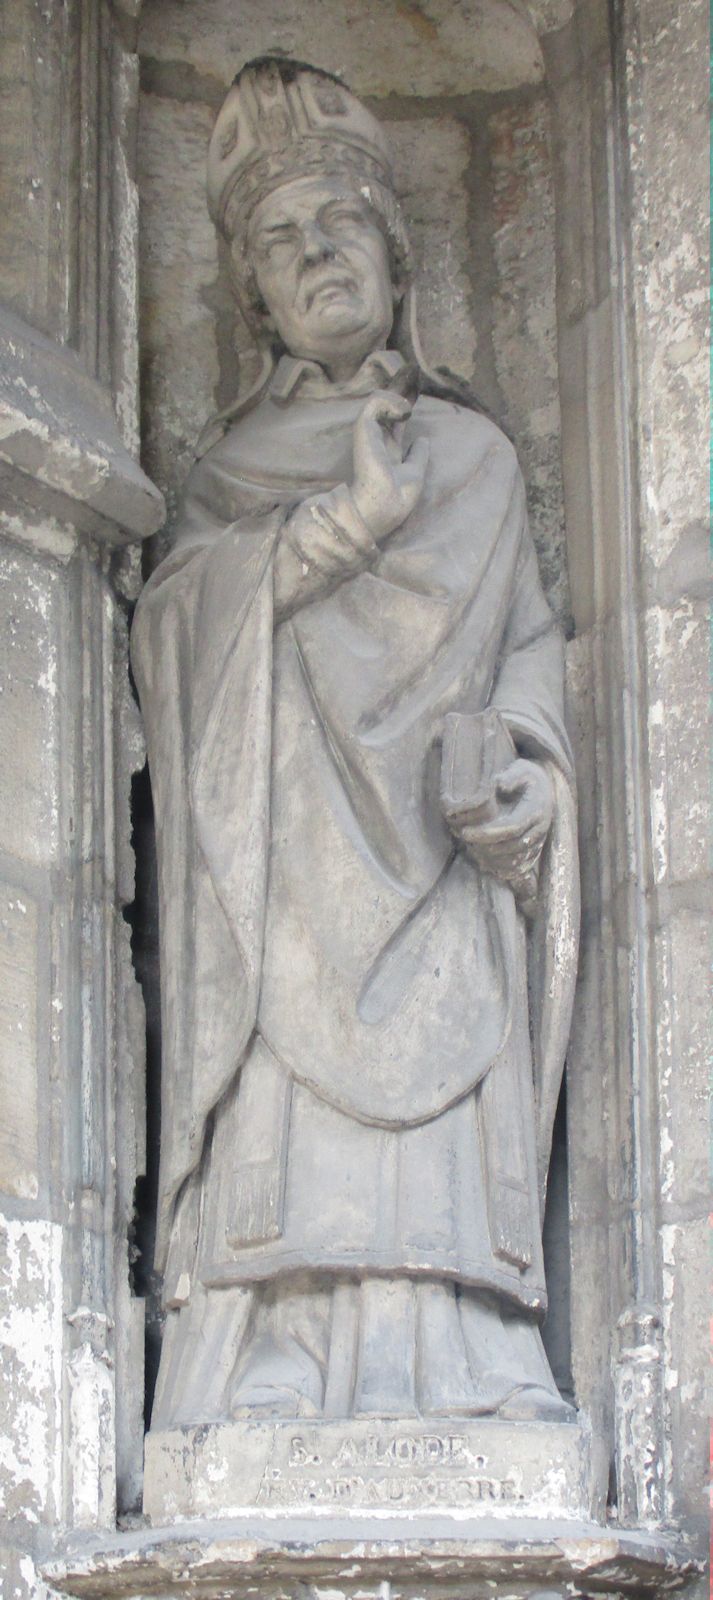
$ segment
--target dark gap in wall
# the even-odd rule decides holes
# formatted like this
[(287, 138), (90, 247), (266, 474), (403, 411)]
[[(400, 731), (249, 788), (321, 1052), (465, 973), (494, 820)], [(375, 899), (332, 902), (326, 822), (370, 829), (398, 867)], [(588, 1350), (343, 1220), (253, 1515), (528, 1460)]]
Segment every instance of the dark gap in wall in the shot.
[(143, 995), (146, 1019), (146, 1171), (136, 1182), (133, 1220), (129, 1242), (133, 1294), (145, 1300), (145, 1420), (148, 1428), (159, 1362), (162, 1327), (159, 1280), (153, 1268), (158, 1188), (158, 1175), (160, 1140), (160, 1069), (161, 1047), (159, 951), (158, 934), (158, 893), (154, 817), (148, 769), (147, 765), (133, 777), (131, 798), (132, 842), (136, 863), (136, 889), (134, 902), (124, 912), (131, 929), (131, 947), (134, 970)]
[(575, 1403), (571, 1353), (571, 1304), (567, 1126), (567, 1097), (565, 1076), (560, 1094), (554, 1126), (543, 1234), (543, 1245), (548, 1298), (548, 1312), (543, 1328), (543, 1341), (553, 1374), (561, 1394), (566, 1400)]

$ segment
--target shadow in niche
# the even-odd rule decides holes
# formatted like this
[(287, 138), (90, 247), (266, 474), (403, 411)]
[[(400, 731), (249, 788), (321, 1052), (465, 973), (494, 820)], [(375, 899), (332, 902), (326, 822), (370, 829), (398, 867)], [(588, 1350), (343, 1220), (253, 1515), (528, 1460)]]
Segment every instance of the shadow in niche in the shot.
[[(160, 1075), (161, 1041), (157, 871), (153, 806), (147, 765), (132, 781), (132, 813), (133, 843), (136, 860), (136, 897), (127, 915), (131, 927), (134, 968), (143, 993), (146, 1017), (146, 1174), (137, 1182), (132, 1245), (132, 1292), (146, 1301), (145, 1340), (145, 1425), (149, 1427), (160, 1354), (163, 1320), (160, 1303), (160, 1281), (153, 1269), (160, 1141)], [(542, 1338), (557, 1386), (565, 1399), (574, 1402), (571, 1362), (570, 1317), (570, 1273), (566, 1083), (564, 1079), (555, 1120), (543, 1239), (549, 1307)]]
[(132, 838), (136, 864), (134, 904), (126, 912), (131, 929), (131, 945), (134, 970), (143, 994), (146, 1020), (146, 1173), (137, 1181), (131, 1247), (133, 1294), (145, 1300), (145, 1425), (149, 1426), (161, 1348), (162, 1320), (160, 1300), (160, 1282), (153, 1269), (157, 1204), (160, 1139), (160, 1081), (161, 1037), (157, 870), (153, 807), (148, 766), (133, 777), (131, 798)]
[(554, 1126), (543, 1234), (543, 1245), (548, 1298), (548, 1314), (542, 1330), (543, 1340), (554, 1378), (564, 1399), (575, 1404), (571, 1359), (570, 1295), (570, 1260), (566, 1075), (562, 1084)]

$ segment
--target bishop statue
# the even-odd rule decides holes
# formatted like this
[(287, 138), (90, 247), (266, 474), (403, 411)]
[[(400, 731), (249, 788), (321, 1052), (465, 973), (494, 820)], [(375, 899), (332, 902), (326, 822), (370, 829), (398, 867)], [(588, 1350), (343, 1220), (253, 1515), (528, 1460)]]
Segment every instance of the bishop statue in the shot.
[(540, 1221), (572, 1002), (577, 946), (578, 888), (572, 759), (563, 717), (563, 646), (540, 585), (515, 449), (461, 387), (429, 369), (419, 346), (412, 257), (383, 128), (341, 81), (309, 65), (267, 56), (240, 71), (218, 115), (208, 155), (208, 206), (229, 247), (235, 295), (260, 353), (259, 377), (203, 431), (171, 551), (144, 588), (133, 629), (133, 661), (146, 728), (157, 825), (163, 1049), (158, 1268), (163, 1272), (166, 1322), (153, 1425), (160, 1427), (242, 1418), (456, 1417), (562, 1420), (569, 1412), (551, 1376), (539, 1330), (547, 1306)]

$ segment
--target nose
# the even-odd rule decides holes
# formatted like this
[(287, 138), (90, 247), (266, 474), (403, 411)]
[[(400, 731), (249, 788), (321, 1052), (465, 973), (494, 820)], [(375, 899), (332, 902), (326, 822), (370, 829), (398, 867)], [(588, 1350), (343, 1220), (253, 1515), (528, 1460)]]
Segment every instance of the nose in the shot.
[(335, 258), (336, 250), (334, 245), (329, 237), (316, 222), (305, 224), (302, 231), (302, 248), (304, 262), (311, 264), (322, 260)]

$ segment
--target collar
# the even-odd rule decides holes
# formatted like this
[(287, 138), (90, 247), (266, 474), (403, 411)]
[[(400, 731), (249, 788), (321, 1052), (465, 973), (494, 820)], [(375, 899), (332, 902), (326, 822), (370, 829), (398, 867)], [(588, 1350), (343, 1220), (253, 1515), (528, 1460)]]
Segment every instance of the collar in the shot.
[(373, 352), (367, 357), (352, 378), (342, 383), (333, 383), (324, 370), (316, 361), (283, 355), (278, 362), (270, 387), (271, 398), (279, 404), (286, 405), (299, 394), (302, 398), (317, 399), (367, 395), (388, 383), (405, 364), (404, 359), (398, 351), (385, 349)]

